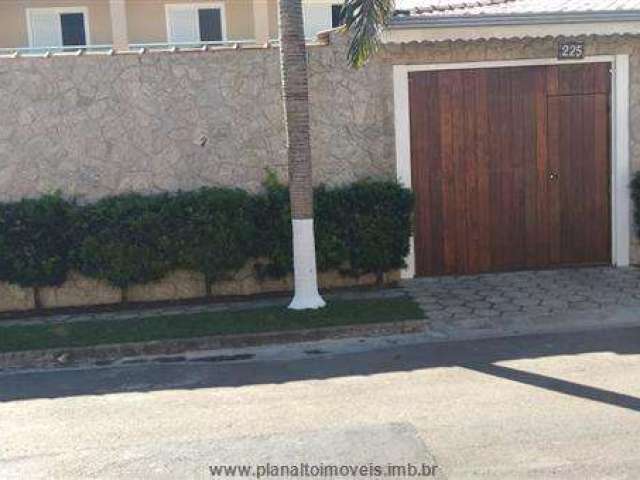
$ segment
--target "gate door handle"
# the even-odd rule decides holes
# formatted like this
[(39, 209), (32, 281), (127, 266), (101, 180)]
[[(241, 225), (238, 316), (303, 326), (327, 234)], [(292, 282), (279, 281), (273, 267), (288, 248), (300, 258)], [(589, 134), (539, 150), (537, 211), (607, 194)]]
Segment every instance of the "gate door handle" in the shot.
[(549, 179), (553, 181), (557, 180), (559, 178), (559, 174), (555, 172), (550, 172), (549, 175)]

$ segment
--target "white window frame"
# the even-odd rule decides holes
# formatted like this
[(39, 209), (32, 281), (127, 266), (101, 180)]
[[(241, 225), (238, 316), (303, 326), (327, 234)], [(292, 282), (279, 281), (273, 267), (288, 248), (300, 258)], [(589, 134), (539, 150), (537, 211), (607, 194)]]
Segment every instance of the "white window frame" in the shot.
[[(500, 68), (505, 67), (551, 65), (574, 63), (597, 63), (606, 62), (611, 64), (612, 74), (611, 155), (611, 220), (612, 246), (611, 259), (614, 267), (628, 267), (630, 263), (631, 229), (631, 215), (632, 211), (629, 185), (631, 180), (629, 126), (630, 118), (629, 103), (630, 87), (629, 54), (589, 56), (581, 60), (560, 60), (551, 58), (503, 61), (457, 62), (420, 65), (393, 65), (394, 106), (397, 180), (400, 184), (412, 190), (410, 112), (408, 80), (410, 72), (461, 69)], [(415, 258), (414, 237), (410, 239), (410, 252), (406, 260), (407, 268), (401, 272), (402, 278), (413, 278), (415, 274)]]
[[(189, 3), (167, 4), (165, 6), (166, 33), (167, 43), (173, 43), (170, 18), (170, 12), (173, 10), (182, 10), (190, 8), (196, 11), (203, 9), (216, 9), (220, 10), (222, 42), (227, 41), (227, 24), (225, 2), (203, 2)], [(199, 20), (199, 16), (197, 14), (193, 16), (196, 24), (198, 38), (197, 43), (202, 43)]]
[(91, 46), (91, 34), (89, 24), (89, 9), (85, 6), (71, 6), (67, 7), (56, 7), (34, 8), (26, 8), (26, 16), (28, 39), (30, 48), (45, 48), (49, 47), (62, 48), (74, 48), (72, 47), (65, 47), (62, 43), (62, 29), (60, 30), (60, 45), (51, 45), (40, 47), (34, 47), (34, 33), (32, 29), (32, 15), (38, 13), (50, 13), (57, 14), (59, 17), (63, 14), (83, 14), (84, 27), (85, 31), (85, 38), (86, 46)]
[[(336, 2), (338, 0), (302, 0), (303, 16), (305, 35), (306, 39), (315, 39), (320, 32), (327, 31), (332, 30), (332, 7)], [(314, 32), (307, 31), (312, 27), (316, 27), (316, 24), (310, 24), (311, 21), (315, 19), (314, 16), (318, 14), (320, 9), (324, 10), (324, 14), (328, 23), (318, 29), (314, 28)]]

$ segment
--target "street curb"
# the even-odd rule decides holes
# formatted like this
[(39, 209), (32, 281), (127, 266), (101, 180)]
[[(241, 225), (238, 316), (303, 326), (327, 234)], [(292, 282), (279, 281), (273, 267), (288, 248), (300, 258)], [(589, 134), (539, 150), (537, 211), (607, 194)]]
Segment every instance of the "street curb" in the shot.
[(215, 350), (252, 347), (362, 337), (380, 337), (394, 335), (423, 333), (427, 330), (426, 320), (405, 320), (395, 322), (368, 324), (301, 330), (240, 335), (228, 335), (183, 339), (84, 347), (66, 348), (0, 353), (0, 371), (11, 370), (70, 367), (88, 365), (107, 365), (123, 358), (175, 355), (196, 351)]

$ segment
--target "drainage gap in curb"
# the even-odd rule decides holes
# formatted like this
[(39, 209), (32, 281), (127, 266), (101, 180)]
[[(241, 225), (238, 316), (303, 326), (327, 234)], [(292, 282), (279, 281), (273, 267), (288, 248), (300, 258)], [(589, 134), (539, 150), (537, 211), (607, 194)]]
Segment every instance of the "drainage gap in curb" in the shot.
[(248, 360), (256, 357), (254, 354), (238, 354), (236, 355), (228, 355), (212, 356), (193, 358), (188, 361), (193, 362), (212, 362), (210, 363), (233, 361), (244, 360)]
[(130, 359), (124, 360), (120, 363), (124, 364), (128, 364), (126, 365), (133, 364), (139, 364), (148, 363), (149, 360), (144, 358), (133, 358), (135, 359)]
[(95, 361), (94, 364), (96, 366), (108, 366), (113, 364), (115, 362), (112, 360), (97, 360), (99, 361)]
[(161, 363), (173, 363), (184, 362), (188, 359), (184, 356), (172, 356), (170, 357), (161, 357), (155, 358), (151, 361), (153, 361)]
[(310, 350), (305, 350), (304, 353), (308, 355), (320, 355), (326, 354), (330, 353), (319, 349), (312, 349)]

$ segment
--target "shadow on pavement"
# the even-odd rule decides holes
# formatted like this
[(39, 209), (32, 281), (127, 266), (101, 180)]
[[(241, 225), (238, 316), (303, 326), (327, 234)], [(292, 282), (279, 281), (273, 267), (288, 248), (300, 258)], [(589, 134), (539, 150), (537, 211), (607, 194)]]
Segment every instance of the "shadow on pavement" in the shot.
[(611, 405), (636, 411), (640, 411), (640, 398), (618, 393), (612, 391), (589, 386), (552, 377), (493, 364), (483, 365), (464, 365), (464, 367), (475, 371), (497, 377), (556, 392), (604, 403)]
[(640, 354), (640, 327), (614, 330), (529, 336), (450, 343), (412, 345), (367, 352), (332, 355), (331, 351), (298, 360), (243, 363), (184, 363), (144, 364), (125, 367), (111, 367), (96, 369), (48, 371), (18, 373), (0, 376), (0, 402), (32, 399), (170, 390), (272, 384), (353, 376), (364, 376), (384, 373), (410, 371), (439, 367), (458, 366), (525, 384), (634, 410), (640, 412), (640, 399), (614, 392), (496, 365), (500, 361), (597, 352), (611, 352), (621, 355)]

